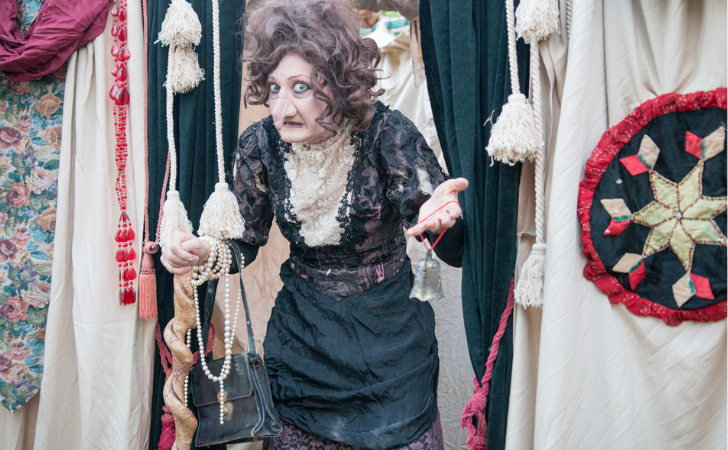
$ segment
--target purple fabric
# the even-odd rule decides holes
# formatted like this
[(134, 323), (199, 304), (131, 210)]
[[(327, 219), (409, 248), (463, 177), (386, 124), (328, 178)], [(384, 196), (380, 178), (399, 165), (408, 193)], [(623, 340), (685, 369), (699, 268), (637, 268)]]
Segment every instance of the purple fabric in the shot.
[[(278, 438), (266, 440), (263, 447), (264, 450), (363, 450), (354, 446), (321, 438), (284, 421), (281, 434)], [(443, 450), (444, 446), (439, 414), (432, 426), (421, 436), (416, 440), (407, 445), (395, 448), (398, 450)]]
[(104, 30), (111, 0), (46, 0), (35, 19), (24, 36), (16, 21), (18, 13), (16, 0), (0, 0), (0, 70), (14, 81), (31, 81), (53, 72), (63, 65), (74, 51), (99, 36)]

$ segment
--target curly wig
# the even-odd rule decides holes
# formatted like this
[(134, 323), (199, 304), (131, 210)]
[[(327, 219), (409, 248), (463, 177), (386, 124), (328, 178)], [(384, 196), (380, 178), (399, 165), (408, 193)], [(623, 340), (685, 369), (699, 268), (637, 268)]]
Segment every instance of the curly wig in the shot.
[(250, 56), (243, 59), (247, 64), (247, 75), (250, 82), (244, 96), (245, 104), (267, 105), (270, 92), (267, 80), (269, 75), (288, 52), (296, 53), (314, 67), (312, 82), (313, 96), (326, 104), (323, 115), (316, 120), (322, 126), (333, 131), (332, 124), (323, 122), (329, 116), (337, 126), (345, 119), (352, 120), (355, 128), (360, 131), (368, 127), (375, 112), (374, 103), (383, 90), (374, 90), (378, 79), (375, 67), (381, 59), (376, 43), (371, 39), (360, 37), (358, 27), (359, 17), (351, 5), (342, 0), (271, 0), (248, 15), (249, 32), (252, 39)]

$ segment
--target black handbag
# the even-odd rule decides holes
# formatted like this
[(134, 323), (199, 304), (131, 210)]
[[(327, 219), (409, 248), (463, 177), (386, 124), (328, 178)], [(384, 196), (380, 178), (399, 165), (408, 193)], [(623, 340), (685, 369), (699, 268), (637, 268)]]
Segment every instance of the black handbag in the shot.
[[(262, 357), (257, 353), (247, 300), (243, 284), (241, 271), (240, 286), (248, 331), (249, 349), (248, 353), (232, 355), (230, 372), (224, 383), (225, 402), (223, 412), (223, 424), (220, 424), (220, 384), (209, 379), (199, 363), (191, 369), (189, 382), (192, 395), (192, 400), (197, 409), (199, 423), (195, 438), (195, 446), (200, 447), (230, 443), (248, 442), (277, 437), (283, 428), (274, 407), (265, 365)], [(225, 358), (221, 358), (207, 363), (211, 373), (220, 373)], [(238, 242), (229, 241), (239, 267), (242, 267)], [(214, 303), (215, 289), (208, 286), (206, 304)]]

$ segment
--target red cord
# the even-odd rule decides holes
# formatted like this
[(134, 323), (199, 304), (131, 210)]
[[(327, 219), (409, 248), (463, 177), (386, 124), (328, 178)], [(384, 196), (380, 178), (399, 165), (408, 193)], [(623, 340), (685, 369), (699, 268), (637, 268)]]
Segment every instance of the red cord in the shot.
[[(436, 240), (429, 249), (422, 234), (420, 236), (424, 246), (429, 251), (433, 250), (444, 234), (448, 228), (445, 228), (440, 234)], [(423, 219), (418, 221), (418, 224), (423, 222), (446, 206), (451, 203), (456, 203), (459, 207), (459, 202), (453, 200), (449, 201), (443, 205)]]
[(143, 34), (144, 50), (143, 54), (144, 80), (144, 144), (145, 166), (145, 193), (144, 216), (144, 243), (149, 242), (150, 238), (149, 221), (148, 207), (149, 201), (149, 182), (148, 137), (148, 48), (148, 35), (147, 4), (147, 0), (142, 0), (143, 26)]
[[(500, 342), (505, 333), (507, 322), (514, 308), (514, 282), (512, 278), (506, 306), (501, 316), (498, 329), (492, 340), (491, 350), (486, 362), (486, 371), (480, 384), (475, 376), (473, 380), (475, 393), (465, 406), (461, 419), (461, 428), (467, 428), (468, 433), (467, 446), (468, 450), (485, 450), (486, 446), (487, 432), (487, 422), (485, 414), (489, 391), (494, 368), (495, 361), (498, 355)], [(474, 422), (473, 418), (477, 418), (477, 427)]]

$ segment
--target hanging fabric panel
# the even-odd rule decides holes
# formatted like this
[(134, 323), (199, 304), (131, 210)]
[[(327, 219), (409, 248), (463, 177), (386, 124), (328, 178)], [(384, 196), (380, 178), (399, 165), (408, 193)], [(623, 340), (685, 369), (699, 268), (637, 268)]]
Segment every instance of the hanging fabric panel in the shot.
[[(447, 2), (423, 0), (420, 4), (422, 48), (434, 118), (449, 171), (454, 176), (465, 176), (470, 182), (469, 188), (461, 194), (466, 230), (462, 275), (463, 313), (470, 357), (476, 377), (480, 380), (483, 376), (490, 346), (507, 301), (515, 264), (518, 193), (520, 165), (510, 166), (499, 163), (492, 164), (485, 151), (493, 121), (497, 118), (510, 92), (504, 3), (473, 0), (454, 0)], [(488, 401), (488, 449), (503, 449), (509, 396), (512, 353), (512, 329), (510, 319), (494, 368)], [(520, 40), (518, 48), (520, 86), (526, 86), (528, 71), (528, 49)]]
[[(147, 447), (154, 330), (154, 322), (139, 320), (137, 306), (123, 306), (119, 304), (115, 233), (119, 216), (115, 187), (116, 171), (115, 154), (116, 138), (109, 89), (113, 82), (111, 70), (115, 60), (110, 52), (113, 41), (110, 20), (102, 35), (73, 54), (69, 61), (64, 100), (58, 206), (50, 304), (46, 337), (46, 363), (35, 435), (35, 449), (95, 449), (122, 450)], [(138, 2), (128, 2), (128, 28), (130, 107), (127, 131), (128, 161), (126, 169), (128, 213), (135, 230), (140, 230), (143, 223), (144, 187), (143, 95), (144, 91), (141, 7)], [(136, 254), (141, 254), (141, 239), (134, 240)]]
[[(204, 204), (212, 192), (217, 181), (217, 170), (215, 147), (214, 103), (213, 89), (212, 6), (209, 1), (192, 0), (191, 3), (202, 24), (202, 40), (195, 50), (206, 78), (191, 92), (174, 96), (175, 140), (179, 158), (177, 184), (181, 199), (196, 231)], [(159, 205), (167, 164), (166, 91), (163, 85), (166, 80), (168, 49), (155, 43), (170, 2), (149, 2), (148, 10), (149, 26), (148, 122), (149, 148), (149, 210), (150, 230), (156, 230), (159, 212)], [(220, 2), (220, 43), (223, 143), (226, 171), (230, 171), (230, 157), (237, 144), (241, 88), (242, 24), (240, 20), (245, 10), (245, 2)], [(162, 330), (174, 315), (172, 275), (161, 265), (159, 251), (155, 257), (159, 324)], [(163, 402), (162, 393), (165, 377), (158, 350), (155, 355), (150, 450), (157, 450), (162, 429)]]
[(645, 450), (726, 448), (727, 427), (726, 374), (726, 320), (709, 323), (686, 321), (670, 327), (661, 318), (636, 316), (623, 304), (613, 305), (602, 291), (584, 276), (585, 259), (580, 238), (578, 211), (579, 183), (584, 179), (587, 162), (607, 129), (616, 125), (645, 102), (668, 93), (688, 94), (727, 86), (725, 25), (728, 15), (726, 2), (663, 0), (573, 2), (573, 9), (560, 2), (561, 11), (572, 12), (562, 16), (562, 33), (540, 44), (544, 67), (544, 105), (554, 124), (549, 145), (547, 185), (547, 252), (543, 310), (516, 310), (513, 381), (508, 424), (508, 449), (556, 450), (565, 448)]
[[(53, 73), (33, 81), (15, 81), (0, 73), (0, 399), (3, 406), (12, 412), (16, 412), (39, 391), (43, 375), (46, 323), (50, 293), (58, 188), (58, 168), (60, 155), (64, 89), (66, 70), (65, 65)], [(35, 16), (42, 7), (40, 1), (14, 2), (10, 5), (18, 15), (12, 14), (8, 20), (22, 19), (15, 30), (22, 36), (22, 30), (33, 26)]]
[[(11, 0), (0, 0), (0, 70), (16, 81), (31, 81), (58, 70), (76, 49), (90, 42), (103, 32), (107, 18), (107, 12), (112, 2), (108, 0), (86, 0), (82, 2), (71, 0), (47, 0), (43, 2), (30, 1), (25, 3), (30, 5), (26, 10), (30, 15), (31, 21), (18, 12), (18, 4), (23, 5), (23, 1)], [(37, 14), (37, 20), (32, 20)]]

